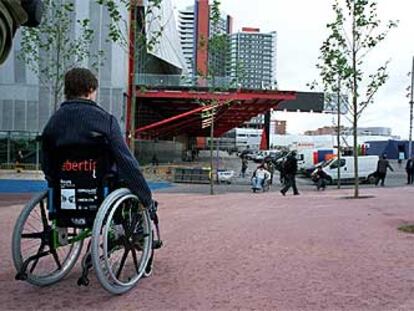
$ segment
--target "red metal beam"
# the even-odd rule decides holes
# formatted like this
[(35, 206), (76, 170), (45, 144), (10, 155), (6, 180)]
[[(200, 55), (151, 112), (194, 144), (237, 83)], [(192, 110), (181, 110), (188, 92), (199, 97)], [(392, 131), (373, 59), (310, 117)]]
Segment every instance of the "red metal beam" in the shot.
[(148, 131), (163, 125), (192, 115), (198, 112), (199, 112), (203, 111), (206, 107), (202, 106), (204, 107), (199, 107), (195, 109), (173, 116), (174, 117), (167, 118), (158, 122), (153, 123), (149, 125), (136, 129), (135, 133), (138, 133)]
[(141, 90), (137, 90), (136, 94), (137, 98), (147, 99), (165, 99), (172, 100), (176, 99), (197, 100), (204, 100), (211, 101), (216, 100), (221, 102), (224, 101), (245, 101), (249, 100), (253, 101), (258, 100), (274, 100), (278, 101), (289, 100), (294, 100), (296, 97), (296, 93), (287, 91), (276, 91), (254, 92), (241, 91), (231, 92), (217, 92), (213, 93), (205, 92), (183, 91), (175, 91), (155, 90), (151, 90), (143, 92)]

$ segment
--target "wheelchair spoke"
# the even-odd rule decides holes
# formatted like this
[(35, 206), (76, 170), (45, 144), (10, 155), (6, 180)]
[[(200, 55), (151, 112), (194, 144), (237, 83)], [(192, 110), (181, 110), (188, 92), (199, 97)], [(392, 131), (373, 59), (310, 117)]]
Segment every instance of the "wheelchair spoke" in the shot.
[(117, 272), (116, 273), (116, 278), (119, 279), (121, 272), (125, 264), (129, 251), (130, 250), (125, 249), (124, 253), (121, 260), (120, 265)]
[(44, 201), (42, 199), (40, 202), (41, 215), (42, 221), (44, 228), (48, 227), (48, 223), (46, 214), (44, 205)]
[(139, 273), (138, 261), (137, 258), (136, 251), (133, 247), (131, 250), (134, 264), (137, 274)]
[(138, 225), (142, 223), (142, 217), (139, 216), (142, 216), (138, 213), (137, 213), (133, 216), (133, 220), (131, 226), (131, 234), (135, 234), (134, 233)]
[(37, 227), (32, 224), (28, 222), (26, 222), (27, 227), (31, 227), (26, 229), (31, 229), (31, 230), (39, 232), (37, 231), (43, 231), (43, 229), (41, 229), (35, 228)]
[(39, 222), (43, 221), (41, 220), (41, 216), (38, 210), (36, 208), (33, 212), (33, 213), (30, 214), (29, 217), (32, 218), (38, 222)]
[(123, 226), (125, 236), (129, 236), (130, 234), (130, 228), (128, 222), (126, 221), (127, 220), (123, 218), (122, 221), (122, 228)]
[[(30, 273), (33, 273), (34, 270), (37, 265), (38, 262), (40, 258), (39, 256), (38, 258), (36, 258), (32, 265), (30, 269)], [(42, 243), (40, 246), (36, 255), (37, 255), (41, 254), (44, 250), (45, 244)]]
[(41, 239), (43, 238), (43, 234), (42, 232), (38, 232), (36, 233), (22, 233), (21, 236), (22, 238), (29, 239)]
[(51, 250), (51, 253), (59, 270), (63, 269), (62, 268), (58, 255), (55, 249)]

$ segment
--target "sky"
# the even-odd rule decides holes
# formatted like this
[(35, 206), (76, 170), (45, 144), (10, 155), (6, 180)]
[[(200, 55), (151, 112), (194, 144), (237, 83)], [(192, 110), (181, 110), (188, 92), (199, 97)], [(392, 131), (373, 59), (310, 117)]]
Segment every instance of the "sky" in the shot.
[[(244, 26), (258, 27), (264, 32), (277, 31), (277, 77), (279, 89), (293, 91), (309, 91), (307, 84), (319, 78), (316, 66), (318, 60), (320, 46), (328, 34), (326, 26), (334, 17), (332, 9), (333, 0), (255, 0), (254, 2), (246, 0), (221, 0), (221, 9), (234, 18), (234, 31), (240, 30)], [(409, 128), (409, 100), (406, 96), (408, 92), (406, 88), (411, 84), (411, 78), (407, 75), (412, 69), (412, 65), (414, 54), (414, 0), (378, 0), (378, 15), (384, 21), (391, 20), (399, 20), (399, 26), (391, 31), (386, 39), (372, 51), (368, 55), (366, 60), (368, 72), (373, 72), (386, 61), (390, 60), (388, 81), (376, 95), (374, 103), (365, 110), (359, 122), (359, 127), (376, 126), (391, 127), (393, 135), (397, 135), (403, 138), (408, 138)], [(280, 120), (287, 120), (287, 131), (291, 134), (300, 134), (306, 130), (333, 125), (334, 115), (310, 113), (294, 113), (278, 112), (276, 117)], [(194, 0), (173, 0), (176, 10), (194, 4)]]

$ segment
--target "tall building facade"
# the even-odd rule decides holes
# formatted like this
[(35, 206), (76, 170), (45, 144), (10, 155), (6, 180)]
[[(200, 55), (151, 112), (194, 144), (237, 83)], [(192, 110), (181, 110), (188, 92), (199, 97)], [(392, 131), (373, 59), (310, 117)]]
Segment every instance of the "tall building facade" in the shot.
[[(181, 45), (185, 59), (189, 76), (193, 77), (210, 72), (219, 77), (224, 77), (226, 73), (228, 54), (226, 48), (213, 54), (207, 52), (209, 41), (213, 36), (223, 36), (227, 37), (232, 31), (232, 17), (223, 13), (217, 23), (212, 22), (210, 6), (208, 0), (195, 0), (195, 4), (184, 9), (178, 11), (178, 26)], [(210, 71), (206, 68), (210, 67)]]
[[(31, 71), (28, 67), (19, 57), (21, 46), (21, 30), (19, 30), (14, 41), (13, 50), (5, 64), (0, 67), (0, 131), (16, 131), (41, 132), (48, 119), (54, 110), (53, 95), (49, 87), (41, 82), (37, 75)], [(114, 115), (122, 122), (123, 120), (124, 93), (127, 87), (127, 55), (124, 49), (117, 45), (108, 41), (108, 26), (110, 19), (108, 11), (94, 1), (70, 0), (74, 5), (74, 11), (71, 15), (72, 23), (72, 32), (75, 36), (77, 32), (76, 19), (90, 18), (90, 24), (95, 33), (90, 49), (94, 51), (103, 50), (103, 55), (100, 60), (102, 64), (97, 73), (99, 83), (98, 96), (97, 100), (102, 107)], [(91, 61), (86, 60), (82, 66), (91, 67)], [(126, 8), (122, 14), (127, 21), (128, 19)], [(44, 52), (44, 59), (47, 59)]]
[(263, 33), (257, 28), (250, 28), (244, 27), (241, 31), (230, 35), (230, 65), (228, 69), (228, 75), (241, 87), (255, 89), (275, 89), (277, 84), (276, 75), (276, 56), (277, 50), (276, 48), (277, 36), (276, 32)]

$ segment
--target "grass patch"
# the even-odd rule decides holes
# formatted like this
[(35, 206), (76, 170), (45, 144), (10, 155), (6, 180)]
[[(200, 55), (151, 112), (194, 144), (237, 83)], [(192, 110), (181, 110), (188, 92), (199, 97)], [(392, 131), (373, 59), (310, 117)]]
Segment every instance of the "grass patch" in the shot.
[(410, 224), (412, 225), (403, 225), (398, 228), (398, 230), (402, 231), (402, 232), (414, 234), (414, 224)]

